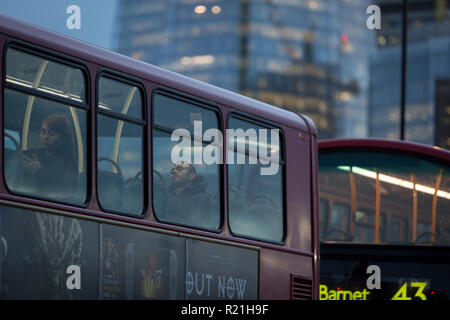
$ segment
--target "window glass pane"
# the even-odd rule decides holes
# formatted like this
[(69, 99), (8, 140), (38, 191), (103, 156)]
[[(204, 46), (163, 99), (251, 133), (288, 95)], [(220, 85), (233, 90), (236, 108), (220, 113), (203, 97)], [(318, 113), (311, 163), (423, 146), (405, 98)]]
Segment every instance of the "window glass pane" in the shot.
[(98, 162), (98, 195), (101, 206), (106, 209), (132, 214), (138, 214), (142, 213), (144, 206), (143, 162), (143, 127), (138, 125), (131, 124), (127, 122), (98, 114), (97, 158)]
[[(277, 159), (273, 159), (275, 163), (269, 163), (270, 167), (277, 168), (268, 174), (264, 174), (264, 167), (267, 167), (259, 156), (259, 148), (264, 147), (266, 151), (262, 154), (270, 154), (269, 150), (274, 150), (273, 154), (280, 153), (279, 143), (271, 145), (270, 139), (262, 139), (259, 129), (267, 129), (252, 123), (232, 118), (229, 123), (229, 129), (241, 129), (248, 134), (229, 136), (228, 145), (228, 195), (229, 221), (232, 232), (239, 235), (271, 241), (281, 241), (284, 235), (283, 218), (283, 169)], [(256, 130), (252, 134), (249, 129)], [(237, 142), (233, 148), (232, 142)], [(271, 136), (268, 130), (267, 137)], [(279, 131), (277, 136), (279, 140)], [(256, 132), (256, 136), (252, 135)]]
[[(160, 94), (156, 94), (153, 101), (155, 127), (153, 131), (153, 203), (156, 216), (161, 220), (214, 230), (220, 228), (221, 223), (220, 170), (219, 164), (222, 163), (222, 146), (213, 139), (202, 139), (207, 129), (216, 129), (220, 126), (217, 112), (177, 99)], [(184, 129), (184, 134), (172, 141), (173, 130)], [(197, 125), (194, 130), (194, 121), (198, 121)]]
[(329, 227), (326, 233), (326, 240), (346, 240), (348, 237), (348, 230), (350, 214), (350, 207), (346, 205), (339, 203), (334, 203), (332, 207), (329, 224)]
[(11, 48), (7, 50), (6, 63), (6, 83), (17, 85), (28, 88), (34, 88), (41, 92), (54, 95), (60, 97), (67, 98), (79, 102), (86, 102), (86, 80), (84, 74), (80, 69), (33, 55)]
[(162, 94), (156, 94), (153, 101), (154, 107), (154, 123), (165, 128), (174, 130), (177, 129), (187, 129), (193, 137), (194, 135), (194, 121), (201, 121), (202, 130), (202, 134), (209, 129), (218, 129), (218, 119), (216, 113), (184, 101), (166, 96)]
[(395, 216), (391, 216), (390, 219), (387, 232), (387, 241), (392, 243), (406, 241), (407, 239), (407, 231), (408, 227), (407, 223), (407, 219)]
[[(354, 203), (354, 229), (349, 231), (349, 238), (356, 242), (390, 242), (414, 245), (429, 243), (446, 246), (450, 245), (450, 171), (448, 166), (443, 163), (412, 155), (369, 151), (349, 152), (332, 152), (322, 153), (319, 157), (319, 184), (321, 197), (325, 199), (337, 198), (349, 207)], [(347, 220), (347, 216), (340, 216), (336, 214), (329, 223), (338, 226)], [(354, 196), (352, 201), (352, 188), (347, 186), (350, 179), (350, 170), (353, 174), (355, 183)], [(377, 229), (377, 210), (379, 215)]]
[[(263, 156), (262, 163), (263, 163), (267, 160), (274, 162), (278, 165), (283, 156), (280, 146), (280, 132), (276, 129), (272, 130), (268, 128), (261, 126), (239, 119), (231, 118), (229, 122), (229, 128), (234, 130), (232, 134), (228, 134), (227, 149), (230, 151), (236, 151), (239, 153), (247, 153), (253, 157), (253, 161), (261, 162), (259, 158)], [(238, 164), (238, 159), (235, 160)]]
[[(354, 217), (355, 223), (353, 241), (356, 242), (375, 242), (376, 222), (376, 216), (374, 212), (361, 209), (354, 212)], [(381, 242), (385, 242), (385, 222), (384, 213), (382, 216), (380, 213), (379, 222), (379, 239)]]
[(329, 209), (329, 205), (328, 201), (324, 200), (325, 199), (320, 199), (320, 203), (319, 201), (320, 207), (320, 220), (319, 218), (320, 224), (320, 232), (321, 238), (324, 238), (326, 233), (327, 228), (328, 214)]
[[(190, 164), (187, 162), (173, 162), (171, 158), (172, 149), (177, 145), (177, 141), (171, 141), (171, 135), (155, 130), (153, 132), (153, 202), (156, 215), (159, 219), (177, 223), (185, 224), (208, 229), (218, 229), (220, 226), (220, 168), (218, 164)], [(199, 147), (192, 147), (190, 152), (204, 152), (206, 145)], [(219, 152), (216, 148), (215, 152)]]
[(101, 77), (99, 81), (99, 87), (98, 91), (99, 95), (99, 107), (100, 109), (125, 115), (136, 118), (141, 119), (143, 118), (143, 100), (141, 91), (137, 86), (133, 86), (107, 77)]
[(5, 108), (4, 155), (5, 177), (8, 188), (13, 192), (24, 193), (46, 198), (74, 202), (85, 202), (86, 195), (86, 111), (59, 103), (18, 92), (10, 89), (5, 89)]

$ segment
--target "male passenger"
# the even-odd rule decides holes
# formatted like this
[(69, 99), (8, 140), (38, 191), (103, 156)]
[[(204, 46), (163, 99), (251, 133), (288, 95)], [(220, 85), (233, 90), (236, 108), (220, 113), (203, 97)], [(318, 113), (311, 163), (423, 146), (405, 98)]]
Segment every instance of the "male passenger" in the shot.
[(209, 214), (210, 196), (205, 191), (206, 187), (206, 183), (203, 177), (197, 174), (195, 168), (190, 164), (183, 162), (179, 162), (174, 165), (170, 173), (170, 179), (171, 183), (168, 189), (168, 196), (165, 215), (167, 219), (178, 222), (185, 223), (197, 226), (209, 226)]

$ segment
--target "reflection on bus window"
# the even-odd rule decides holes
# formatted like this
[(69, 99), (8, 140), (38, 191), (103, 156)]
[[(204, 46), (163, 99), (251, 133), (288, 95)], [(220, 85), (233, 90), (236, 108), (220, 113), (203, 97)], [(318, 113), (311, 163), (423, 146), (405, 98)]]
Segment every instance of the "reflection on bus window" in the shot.
[[(141, 90), (137, 87), (103, 76), (99, 79), (99, 100), (97, 120), (97, 185), (99, 202), (103, 209), (138, 215), (142, 213), (144, 209), (143, 140), (143, 129), (144, 121), (142, 112), (143, 108), (143, 100)], [(127, 117), (129, 116), (142, 118), (134, 120)]]
[[(261, 175), (261, 169), (263, 166), (254, 155), (249, 154), (249, 147), (250, 143), (246, 143), (244, 154), (245, 160), (243, 164), (228, 164), (228, 196), (229, 222), (231, 230), (234, 234), (254, 238), (276, 242), (283, 241), (284, 231), (283, 190), (283, 166), (282, 159), (279, 163), (280, 167), (277, 173), (272, 175)], [(232, 129), (242, 129), (245, 131), (249, 129), (255, 129), (258, 133), (260, 129), (267, 129), (262, 126), (236, 118), (231, 118), (228, 127)], [(237, 147), (229, 141), (228, 144), (229, 151), (233, 154), (234, 159), (237, 159), (238, 153)], [(258, 139), (258, 156), (261, 141)], [(281, 149), (277, 150), (281, 154)], [(270, 146), (270, 142), (266, 143)]]
[[(321, 198), (326, 199), (333, 199), (337, 198), (349, 208), (354, 208), (352, 214), (354, 221), (353, 227), (348, 229), (348, 238), (354, 242), (369, 243), (382, 243), (450, 245), (450, 171), (448, 165), (422, 157), (384, 152), (355, 151), (323, 152), (319, 158), (319, 182)], [(326, 223), (340, 225), (348, 224), (347, 215), (332, 215)], [(349, 187), (349, 181), (353, 181), (355, 188)], [(322, 241), (331, 240), (326, 237), (322, 237)], [(344, 240), (342, 237), (334, 240)]]
[(348, 240), (348, 235), (350, 216), (350, 206), (340, 203), (334, 203), (331, 211), (330, 218), (327, 231), (325, 236), (327, 240)]
[(6, 84), (24, 88), (32, 88), (39, 93), (49, 94), (55, 97), (67, 99), (73, 102), (86, 102), (86, 82), (85, 77), (81, 69), (47, 59), (19, 50), (10, 47), (7, 52), (6, 59), (7, 69)]
[[(153, 155), (153, 205), (157, 218), (164, 221), (208, 229), (217, 230), (221, 225), (220, 186), (220, 173), (218, 164), (194, 163), (193, 159), (197, 156), (200, 160), (206, 147), (214, 148), (215, 152), (220, 152), (217, 147), (210, 145), (200, 137), (193, 136), (193, 121), (202, 121), (202, 135), (208, 129), (217, 129), (219, 125), (217, 112), (161, 94), (156, 94), (154, 98)], [(171, 140), (172, 131), (183, 128), (192, 133), (191, 137), (180, 137), (181, 141), (189, 141), (189, 146), (184, 151), (192, 155), (192, 158), (173, 162), (172, 152), (180, 141)]]
[(106, 77), (101, 77), (99, 81), (99, 86), (98, 90), (99, 96), (99, 107), (100, 109), (132, 117), (139, 119), (143, 119), (143, 108), (142, 97), (137, 87)]
[[(354, 230), (353, 241), (362, 243), (367, 242), (375, 242), (376, 218), (375, 213), (364, 209), (358, 209), (354, 214), (354, 224), (355, 222)], [(385, 239), (385, 228), (384, 224), (385, 222), (384, 215), (381, 215), (379, 219), (379, 224), (378, 228), (379, 232), (379, 238), (382, 243)]]
[(389, 222), (387, 236), (387, 241), (391, 243), (400, 243), (407, 240), (408, 222), (407, 218), (403, 218), (398, 216), (392, 215)]
[(77, 108), (69, 107), (60, 103), (7, 89), (5, 93), (5, 144), (4, 159), (6, 183), (11, 191), (52, 199), (76, 202), (84, 202), (86, 196), (85, 153), (86, 140), (84, 135), (86, 127), (86, 112)]
[(329, 207), (329, 202), (326, 200), (322, 199), (321, 198), (319, 203), (320, 205), (320, 220), (319, 218), (320, 224), (320, 237), (323, 238), (325, 237), (327, 228), (328, 215)]

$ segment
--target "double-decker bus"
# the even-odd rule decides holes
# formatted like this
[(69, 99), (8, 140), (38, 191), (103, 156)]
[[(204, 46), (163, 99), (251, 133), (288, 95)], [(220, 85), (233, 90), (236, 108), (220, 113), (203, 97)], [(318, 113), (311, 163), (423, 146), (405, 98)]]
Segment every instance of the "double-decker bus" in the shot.
[(450, 293), (450, 193), (450, 152), (439, 148), (407, 142), (376, 139), (338, 139), (319, 141), (319, 160), (321, 267), (320, 300), (368, 300), (372, 299), (413, 300), (450, 299)]
[(5, 16), (0, 14), (0, 93), (2, 146), (0, 156), (0, 299), (318, 299), (319, 255), (317, 155), (317, 130), (307, 117), (278, 108)]

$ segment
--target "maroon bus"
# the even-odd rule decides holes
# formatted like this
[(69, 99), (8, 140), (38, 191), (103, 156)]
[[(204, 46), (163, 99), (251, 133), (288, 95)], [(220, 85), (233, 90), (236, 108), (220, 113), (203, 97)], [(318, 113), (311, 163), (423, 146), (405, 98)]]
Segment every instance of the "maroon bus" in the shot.
[(376, 139), (338, 139), (319, 141), (319, 160), (321, 268), (320, 300), (368, 300), (372, 299), (413, 300), (450, 299), (450, 278), (448, 274), (450, 263), (450, 152), (439, 148), (407, 142)]
[(0, 15), (1, 131), (3, 135), (0, 168), (0, 299), (318, 299), (319, 267), (317, 129), (308, 118), (162, 69), (47, 30)]

